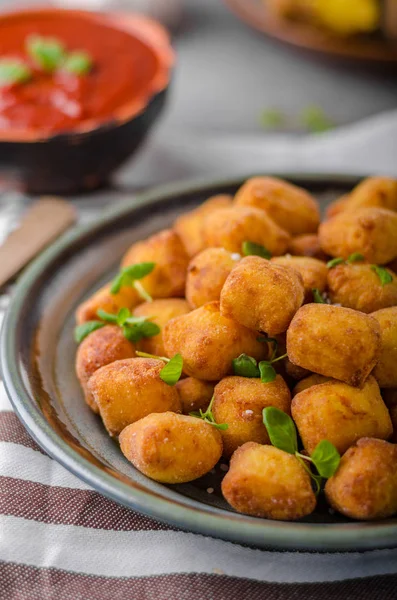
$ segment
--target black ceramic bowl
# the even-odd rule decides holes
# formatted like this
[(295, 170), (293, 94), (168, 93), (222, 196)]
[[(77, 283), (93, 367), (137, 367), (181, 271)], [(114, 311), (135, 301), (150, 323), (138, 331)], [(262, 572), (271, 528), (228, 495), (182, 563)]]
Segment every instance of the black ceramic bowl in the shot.
[(144, 88), (138, 106), (135, 98), (130, 106), (122, 106), (118, 114), (111, 120), (97, 124), (82, 122), (81, 128), (54, 134), (41, 136), (39, 132), (19, 133), (0, 131), (0, 177), (30, 193), (55, 193), (69, 194), (98, 187), (106, 183), (112, 173), (128, 158), (136, 151), (159, 115), (165, 103), (174, 56), (167, 34), (160, 25), (146, 18), (135, 15), (102, 15), (81, 11), (64, 11), (60, 9), (41, 9), (5, 14), (0, 17), (0, 26), (6, 26), (9, 20), (46, 15), (50, 19), (62, 18), (62, 13), (73, 14), (84, 20), (95, 20), (123, 30), (138, 38), (153, 55), (156, 61), (156, 69), (148, 89)]

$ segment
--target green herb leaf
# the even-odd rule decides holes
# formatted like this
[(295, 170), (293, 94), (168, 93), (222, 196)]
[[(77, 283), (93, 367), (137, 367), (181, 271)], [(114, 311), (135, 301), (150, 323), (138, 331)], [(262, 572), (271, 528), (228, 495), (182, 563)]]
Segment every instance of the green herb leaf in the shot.
[(219, 429), (220, 431), (224, 431), (227, 429), (229, 429), (229, 425), (226, 423), (217, 423), (214, 421), (208, 421), (208, 419), (204, 419), (206, 423), (209, 423), (215, 427), (215, 429)]
[(381, 284), (382, 287), (393, 282), (393, 277), (389, 271), (385, 268), (377, 265), (371, 265), (371, 269), (376, 273), (380, 280)]
[(88, 73), (92, 69), (93, 63), (91, 56), (87, 52), (83, 51), (76, 51), (68, 54), (62, 66), (63, 69), (75, 75), (81, 76)]
[(317, 288), (313, 288), (312, 290), (314, 302), (317, 303), (326, 303), (323, 297), (320, 292)]
[(365, 260), (365, 257), (360, 253), (359, 252), (355, 252), (350, 255), (346, 261), (346, 263), (350, 264), (356, 262)]
[(258, 367), (257, 362), (254, 358), (249, 356), (246, 354), (241, 354), (240, 356), (232, 361), (233, 370), (234, 374), (240, 376), (245, 377), (256, 378), (260, 377), (260, 372)]
[(123, 270), (113, 279), (110, 290), (111, 294), (115, 294), (119, 292), (123, 284), (124, 278)]
[(295, 454), (298, 448), (296, 427), (291, 417), (282, 411), (274, 407), (266, 407), (263, 411), (263, 421), (267, 429), (270, 440), (273, 446), (290, 454)]
[(270, 251), (265, 248), (265, 247), (261, 245), (247, 240), (243, 242), (242, 247), (242, 252), (244, 256), (254, 255), (259, 256), (266, 259), (270, 259), (272, 255), (271, 255)]
[(123, 326), (126, 321), (130, 316), (131, 318), (131, 314), (129, 309), (125, 307), (124, 307), (120, 309), (117, 315), (117, 323), (119, 326)]
[(330, 269), (336, 266), (345, 262), (343, 258), (337, 257), (339, 258), (335, 258), (329, 261), (328, 261), (326, 265), (328, 269)]
[(340, 461), (340, 457), (339, 453), (333, 444), (326, 440), (322, 440), (316, 447), (311, 455), (311, 459), (321, 477), (329, 478), (337, 471)]
[(198, 418), (202, 419), (203, 421), (212, 425), (219, 430), (224, 430), (228, 429), (228, 424), (225, 423), (221, 424), (216, 423), (215, 419), (212, 412), (212, 407), (214, 399), (214, 396), (213, 396), (206, 411), (202, 411), (202, 409), (189, 413), (189, 415)]
[(27, 50), (28, 53), (38, 67), (47, 72), (52, 72), (58, 69), (64, 61), (66, 54), (64, 46), (61, 41), (55, 38), (33, 35), (28, 37), (26, 44)]
[(144, 262), (142, 263), (138, 263), (128, 266), (121, 271), (126, 275), (133, 280), (138, 280), (143, 278), (149, 274), (155, 269), (156, 263), (152, 262)]
[(98, 309), (97, 314), (98, 317), (102, 320), (107, 322), (112, 323), (118, 324), (118, 315), (113, 314), (105, 311), (101, 309)]
[(129, 341), (135, 343), (141, 340), (143, 338), (142, 337), (139, 332), (135, 326), (122, 325), (122, 332), (125, 338)]
[(261, 381), (263, 383), (268, 383), (274, 381), (277, 375), (277, 374), (274, 368), (270, 363), (270, 362), (265, 361), (261, 361), (259, 364), (259, 368)]
[(323, 132), (333, 128), (334, 124), (332, 120), (328, 117), (323, 109), (319, 106), (312, 105), (307, 107), (301, 112), (300, 119), (301, 122), (310, 132), (317, 133)]
[(160, 378), (166, 383), (171, 386), (174, 386), (179, 380), (181, 376), (183, 368), (183, 360), (182, 355), (178, 353), (172, 358), (169, 361), (163, 368), (160, 372)]
[(76, 327), (74, 331), (74, 339), (78, 344), (82, 342), (89, 334), (98, 329), (102, 328), (105, 324), (104, 322), (95, 320), (91, 320), (81, 324)]
[(140, 323), (130, 324), (128, 319), (123, 326), (123, 334), (128, 340), (133, 342), (137, 342), (144, 338), (152, 337), (160, 333), (160, 327), (156, 324), (149, 321), (144, 321)]
[(134, 316), (129, 316), (124, 322), (124, 324), (130, 325), (134, 325), (143, 323), (149, 320), (150, 320), (150, 318)]
[(112, 294), (118, 293), (123, 285), (132, 286), (136, 280), (141, 279), (152, 272), (156, 265), (152, 262), (144, 262), (131, 265), (121, 270), (120, 272), (113, 281), (110, 290)]
[(29, 67), (24, 63), (20, 60), (11, 58), (4, 58), (0, 60), (0, 87), (3, 87), (28, 81), (31, 77), (31, 71)]
[(142, 323), (142, 324), (138, 326), (142, 337), (152, 337), (158, 335), (161, 331), (160, 327), (156, 324), (148, 320), (147, 320)]
[(263, 111), (260, 116), (260, 122), (263, 127), (268, 129), (281, 128), (285, 125), (286, 119), (284, 114), (278, 109), (271, 108)]
[(104, 321), (110, 323), (118, 325), (122, 328), (123, 334), (130, 342), (139, 342), (142, 338), (151, 337), (160, 333), (160, 327), (144, 317), (138, 317), (132, 316), (130, 310), (124, 307), (119, 310), (117, 315), (112, 314), (100, 309), (97, 311), (97, 315)]

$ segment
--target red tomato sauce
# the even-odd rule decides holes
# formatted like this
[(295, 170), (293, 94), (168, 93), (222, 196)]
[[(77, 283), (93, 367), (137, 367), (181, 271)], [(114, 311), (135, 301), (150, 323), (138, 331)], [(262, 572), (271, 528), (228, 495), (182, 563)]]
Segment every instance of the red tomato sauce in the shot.
[(16, 14), (0, 21), (0, 58), (17, 57), (29, 62), (25, 45), (27, 37), (35, 34), (45, 37), (55, 37), (63, 43), (68, 51), (83, 50), (89, 53), (93, 60), (93, 67), (89, 73), (79, 76), (59, 71), (52, 74), (42, 72), (35, 68), (32, 78), (28, 82), (0, 89), (0, 130), (19, 130), (28, 129), (50, 134), (74, 129), (86, 121), (103, 122), (112, 120), (120, 107), (138, 98), (150, 83), (157, 66), (156, 55), (150, 48), (127, 32), (105, 24), (102, 20), (59, 11), (49, 14)]

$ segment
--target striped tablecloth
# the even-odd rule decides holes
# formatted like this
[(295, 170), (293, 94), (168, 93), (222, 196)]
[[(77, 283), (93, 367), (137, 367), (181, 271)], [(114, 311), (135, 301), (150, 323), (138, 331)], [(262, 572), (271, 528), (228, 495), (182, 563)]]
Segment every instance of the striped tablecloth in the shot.
[(248, 598), (254, 600), (396, 600), (397, 591), (397, 549), (348, 554), (325, 554), (263, 551), (178, 530), (131, 511), (100, 495), (47, 456), (26, 432), (13, 411), (1, 385), (0, 397), (0, 599), (9, 600), (229, 600)]
[[(101, 496), (46, 455), (28, 435), (14, 413), (0, 383), (0, 600), (241, 600), (397, 600), (397, 550), (380, 550), (371, 552), (326, 554), (264, 551), (177, 530), (133, 512)], [(280, 169), (352, 170), (396, 174), (397, 113), (371, 119), (365, 127), (354, 126), (344, 134), (337, 132), (312, 140), (305, 139), (263, 143), (257, 138), (240, 142), (236, 139), (201, 141), (190, 136), (158, 139), (157, 145), (148, 146), (139, 163), (138, 184), (145, 185), (158, 177), (162, 179), (179, 177), (183, 165), (194, 166), (195, 170), (185, 169), (185, 173), (199, 175), (216, 171), (222, 175), (232, 172)], [(6, 199), (2, 209), (6, 219), (0, 219), (0, 242), (13, 220), (18, 198), (11, 203)], [(91, 200), (79, 204), (85, 221), (96, 212)], [(4, 296), (0, 304), (0, 312), (5, 307)], [(103, 194), (97, 206), (105, 204)], [(20, 199), (20, 209), (25, 201)]]

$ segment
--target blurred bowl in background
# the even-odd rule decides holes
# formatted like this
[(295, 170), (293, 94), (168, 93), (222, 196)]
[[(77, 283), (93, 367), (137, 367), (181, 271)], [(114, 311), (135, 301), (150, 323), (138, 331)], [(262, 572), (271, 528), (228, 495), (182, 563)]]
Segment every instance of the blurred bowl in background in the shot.
[[(73, 193), (98, 187), (106, 183), (113, 172), (136, 151), (161, 112), (167, 96), (174, 56), (167, 32), (158, 23), (140, 15), (116, 13), (110, 14), (52, 8), (26, 10), (0, 15), (0, 55), (8, 54), (9, 48), (3, 44), (2, 32), (13, 33), (12, 40), (22, 32), (61, 37), (58, 31), (63, 29), (66, 34), (65, 44), (82, 34), (77, 46), (95, 53), (95, 46), (92, 42), (92, 31), (97, 36), (100, 48), (98, 54), (103, 56), (109, 36), (109, 53), (115, 52), (115, 65), (106, 65), (107, 73), (117, 73), (121, 90), (130, 89), (122, 83), (131, 83), (131, 96), (127, 98), (113, 91), (116, 86), (106, 86), (105, 69), (99, 64), (93, 76), (95, 80), (87, 100), (92, 108), (98, 99), (94, 97), (96, 89), (104, 89), (108, 97), (103, 105), (115, 98), (115, 104), (94, 118), (83, 118), (69, 126), (64, 124), (58, 131), (44, 114), (42, 127), (32, 126), (30, 121), (8, 127), (1, 118), (1, 102), (0, 107), (0, 172), (3, 179), (31, 193)], [(134, 72), (123, 72), (116, 60), (119, 52), (133, 52)], [(22, 38), (18, 43), (22, 48), (25, 42)], [(124, 61), (128, 66), (132, 61)]]
[[(397, 62), (397, 2), (393, 0), (379, 0), (380, 13), (379, 20), (379, 27), (369, 19), (369, 31), (359, 33), (359, 29), (355, 30), (351, 21), (353, 15), (348, 13), (352, 11), (351, 0), (345, 0), (345, 7), (331, 12), (327, 17), (333, 17), (332, 23), (335, 30), (319, 26), (317, 22), (312, 22), (309, 16), (315, 3), (310, 0), (234, 0), (223, 0), (240, 19), (256, 29), (277, 40), (306, 51), (306, 50), (335, 59), (376, 68), (382, 67), (389, 69), (394, 73)], [(331, 0), (322, 0), (321, 7), (326, 11), (331, 11)], [(355, 35), (348, 35), (349, 27), (351, 31), (356, 31)], [(303, 13), (306, 5), (308, 9), (308, 14)], [(338, 36), (336, 24), (340, 30)]]

